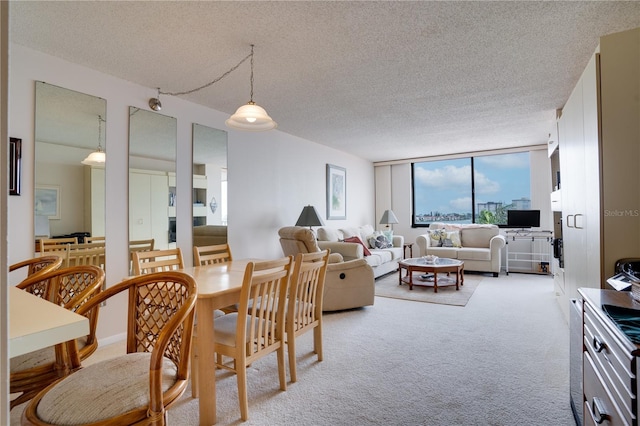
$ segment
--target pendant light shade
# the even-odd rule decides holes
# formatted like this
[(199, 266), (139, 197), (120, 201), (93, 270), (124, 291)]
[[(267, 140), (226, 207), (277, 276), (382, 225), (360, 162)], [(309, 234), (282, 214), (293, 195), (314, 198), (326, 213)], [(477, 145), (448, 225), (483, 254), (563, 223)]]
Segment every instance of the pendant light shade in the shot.
[(225, 122), (228, 127), (246, 131), (263, 131), (275, 129), (277, 127), (277, 123), (269, 116), (265, 110), (254, 102), (250, 101), (250, 102), (238, 108), (236, 112), (228, 119)]
[(101, 144), (102, 134), (102, 125), (103, 119), (99, 114), (98, 117), (98, 145), (96, 150), (88, 155), (85, 159), (81, 161), (82, 164), (92, 166), (104, 166), (106, 162), (106, 155), (102, 148)]
[(98, 166), (105, 165), (106, 159), (106, 155), (104, 151), (102, 151), (101, 147), (98, 147), (98, 150), (91, 153), (84, 159), (81, 163), (85, 165), (89, 165)]

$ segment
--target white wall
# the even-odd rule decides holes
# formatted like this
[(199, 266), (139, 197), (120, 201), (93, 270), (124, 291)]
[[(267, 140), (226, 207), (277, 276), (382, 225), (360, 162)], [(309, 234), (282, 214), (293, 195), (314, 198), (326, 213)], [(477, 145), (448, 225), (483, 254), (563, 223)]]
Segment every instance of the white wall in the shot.
[[(228, 141), (229, 239), (235, 257), (271, 258), (282, 255), (277, 235), (278, 227), (294, 224), (304, 205), (313, 204), (319, 212), (325, 212), (325, 170), (326, 162), (347, 168), (347, 221), (329, 221), (331, 225), (358, 225), (374, 221), (374, 176), (373, 163), (279, 131), (259, 133), (229, 131)], [(9, 262), (13, 263), (33, 256), (34, 118), (35, 84), (37, 80), (106, 99), (107, 104), (105, 149), (107, 153), (106, 188), (107, 281), (110, 286), (128, 275), (128, 236), (127, 187), (129, 105), (148, 110), (148, 99), (156, 95), (156, 89), (143, 87), (12, 43), (10, 47), (10, 112), (9, 135), (23, 139), (22, 196), (9, 198)], [(177, 188), (177, 242), (184, 252), (186, 262), (191, 262), (191, 186), (192, 178), (191, 139), (193, 123), (226, 130), (224, 122), (228, 115), (175, 97), (164, 96), (162, 113), (177, 118), (178, 125)], [(125, 302), (109, 304), (101, 312), (99, 335), (101, 339), (124, 332)]]

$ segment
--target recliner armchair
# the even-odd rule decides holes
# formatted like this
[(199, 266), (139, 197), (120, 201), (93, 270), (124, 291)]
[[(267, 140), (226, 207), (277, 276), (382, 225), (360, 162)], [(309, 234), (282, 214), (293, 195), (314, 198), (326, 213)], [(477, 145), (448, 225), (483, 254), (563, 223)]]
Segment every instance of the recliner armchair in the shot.
[[(326, 275), (323, 302), (323, 311), (333, 311), (373, 305), (375, 293), (375, 282), (372, 267), (363, 259), (344, 261), (342, 255), (332, 252), (329, 257), (329, 262)], [(314, 233), (308, 228), (297, 226), (282, 227), (278, 232), (282, 249), (286, 256), (302, 253), (309, 253), (320, 252)]]

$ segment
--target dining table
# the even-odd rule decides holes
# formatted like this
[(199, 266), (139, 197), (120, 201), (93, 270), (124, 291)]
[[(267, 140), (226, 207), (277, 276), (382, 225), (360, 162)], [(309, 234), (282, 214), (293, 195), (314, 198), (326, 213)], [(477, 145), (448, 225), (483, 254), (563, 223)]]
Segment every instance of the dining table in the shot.
[(89, 334), (89, 321), (85, 316), (79, 315), (63, 307), (18, 288), (11, 286), (9, 290), (9, 357), (11, 358), (81, 337)]
[(198, 318), (197, 333), (198, 379), (199, 409), (199, 425), (208, 426), (216, 423), (216, 408), (215, 357), (214, 344), (215, 340), (214, 329), (214, 311), (234, 304), (239, 302), (245, 269), (249, 262), (257, 259), (242, 259), (220, 264), (186, 267), (179, 270), (190, 275), (196, 280), (198, 292), (196, 310)]

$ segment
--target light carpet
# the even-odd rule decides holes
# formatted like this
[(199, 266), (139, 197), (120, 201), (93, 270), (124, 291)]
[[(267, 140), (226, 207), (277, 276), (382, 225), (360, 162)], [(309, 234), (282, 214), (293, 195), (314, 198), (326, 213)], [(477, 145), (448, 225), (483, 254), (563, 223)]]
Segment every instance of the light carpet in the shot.
[(375, 283), (375, 295), (383, 297), (409, 300), (423, 302), (459, 306), (465, 306), (480, 283), (485, 279), (496, 279), (492, 275), (472, 274), (465, 274), (464, 279), (464, 285), (460, 285), (457, 291), (454, 285), (449, 285), (443, 286), (444, 283), (450, 284), (456, 281), (454, 276), (447, 277), (446, 274), (438, 274), (438, 280), (439, 284), (437, 293), (434, 292), (433, 286), (414, 285), (423, 281), (418, 273), (414, 274), (413, 280), (414, 284), (411, 291), (407, 283), (399, 284), (398, 272), (393, 272), (377, 279)]
[[(289, 384), (285, 392), (279, 390), (275, 354), (254, 363), (248, 373), (249, 421), (240, 422), (235, 376), (225, 371), (217, 372), (217, 403), (218, 425), (339, 426), (345, 425), (438, 426), (452, 425), (533, 426), (547, 425), (566, 426), (574, 424), (569, 403), (569, 331), (554, 294), (552, 277), (512, 274), (483, 280), (464, 309), (454, 306), (414, 302), (376, 296), (374, 306), (324, 315), (324, 361), (319, 363), (312, 353), (312, 334), (300, 336), (297, 344), (298, 382)], [(198, 399), (192, 399), (189, 389), (168, 414), (170, 426), (198, 425)], [(115, 344), (100, 349), (89, 359), (109, 356)], [(11, 411), (12, 425), (18, 425), (22, 406)]]

